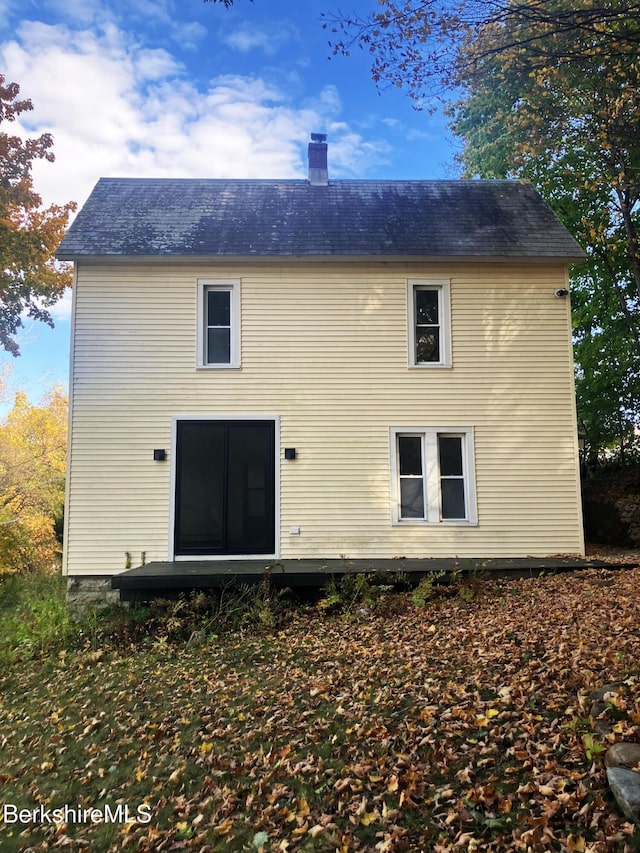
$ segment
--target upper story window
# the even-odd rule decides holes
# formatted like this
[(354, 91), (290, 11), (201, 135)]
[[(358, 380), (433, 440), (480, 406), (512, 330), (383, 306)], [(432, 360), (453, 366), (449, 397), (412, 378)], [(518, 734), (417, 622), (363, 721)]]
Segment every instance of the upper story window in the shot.
[(457, 429), (441, 428), (393, 429), (391, 433), (392, 455), (392, 498), (394, 523), (477, 524), (477, 516), (475, 492), (473, 430), (466, 427)]
[(409, 363), (411, 367), (451, 367), (450, 300), (450, 284), (448, 280), (412, 280), (408, 282)]
[(219, 368), (240, 367), (240, 280), (206, 280), (200, 279), (198, 283), (198, 354), (197, 361), (198, 367)]

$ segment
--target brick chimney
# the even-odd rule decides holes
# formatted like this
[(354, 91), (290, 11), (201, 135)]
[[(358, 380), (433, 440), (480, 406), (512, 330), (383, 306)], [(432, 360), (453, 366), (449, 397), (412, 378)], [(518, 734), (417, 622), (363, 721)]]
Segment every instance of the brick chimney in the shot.
[(328, 147), (326, 142), (327, 134), (311, 133), (311, 141), (308, 146), (308, 175), (309, 183), (313, 186), (328, 186), (328, 175), (327, 152)]

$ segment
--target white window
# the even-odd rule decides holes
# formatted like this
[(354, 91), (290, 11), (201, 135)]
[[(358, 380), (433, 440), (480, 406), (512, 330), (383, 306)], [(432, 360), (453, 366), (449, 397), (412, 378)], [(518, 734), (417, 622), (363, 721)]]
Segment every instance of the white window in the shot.
[(450, 304), (450, 284), (448, 280), (412, 280), (408, 282), (409, 363), (411, 367), (451, 367)]
[(398, 524), (424, 523), (433, 524), (477, 524), (474, 466), (473, 429), (466, 427), (462, 428), (395, 428), (391, 430), (392, 504), (393, 523)]
[(203, 280), (198, 282), (198, 306), (197, 367), (216, 368), (240, 367), (240, 280)]

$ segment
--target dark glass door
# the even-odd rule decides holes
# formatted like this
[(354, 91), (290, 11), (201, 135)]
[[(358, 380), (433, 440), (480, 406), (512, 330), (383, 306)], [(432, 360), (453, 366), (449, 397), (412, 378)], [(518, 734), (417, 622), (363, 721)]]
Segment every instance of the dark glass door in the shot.
[(258, 554), (275, 553), (275, 425), (273, 421), (226, 421), (182, 420), (177, 423), (176, 475), (175, 555)]

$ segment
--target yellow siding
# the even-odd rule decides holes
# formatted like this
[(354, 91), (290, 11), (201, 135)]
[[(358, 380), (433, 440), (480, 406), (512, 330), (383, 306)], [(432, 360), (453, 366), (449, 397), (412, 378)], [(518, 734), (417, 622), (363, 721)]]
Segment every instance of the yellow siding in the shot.
[[(554, 296), (554, 289), (566, 286), (566, 273), (561, 265), (301, 263), (205, 264), (80, 265), (75, 297), (72, 440), (69, 489), (66, 569), (69, 574), (110, 574), (125, 569), (125, 551), (137, 566), (144, 551), (147, 561), (168, 559), (170, 506), (170, 463), (153, 462), (152, 448), (166, 448), (171, 455), (171, 426), (174, 415), (279, 415), (282, 447), (296, 447), (297, 460), (280, 464), (280, 555), (284, 558), (430, 556), (489, 557), (583, 553), (578, 479), (569, 303)], [(474, 427), (478, 526), (392, 526), (390, 496), (390, 426)], [(196, 370), (196, 278), (239, 278), (242, 290), (242, 369)], [(409, 369), (407, 346), (407, 282), (409, 278), (451, 279), (452, 369)], [(289, 536), (290, 526), (300, 526), (301, 536)]]

